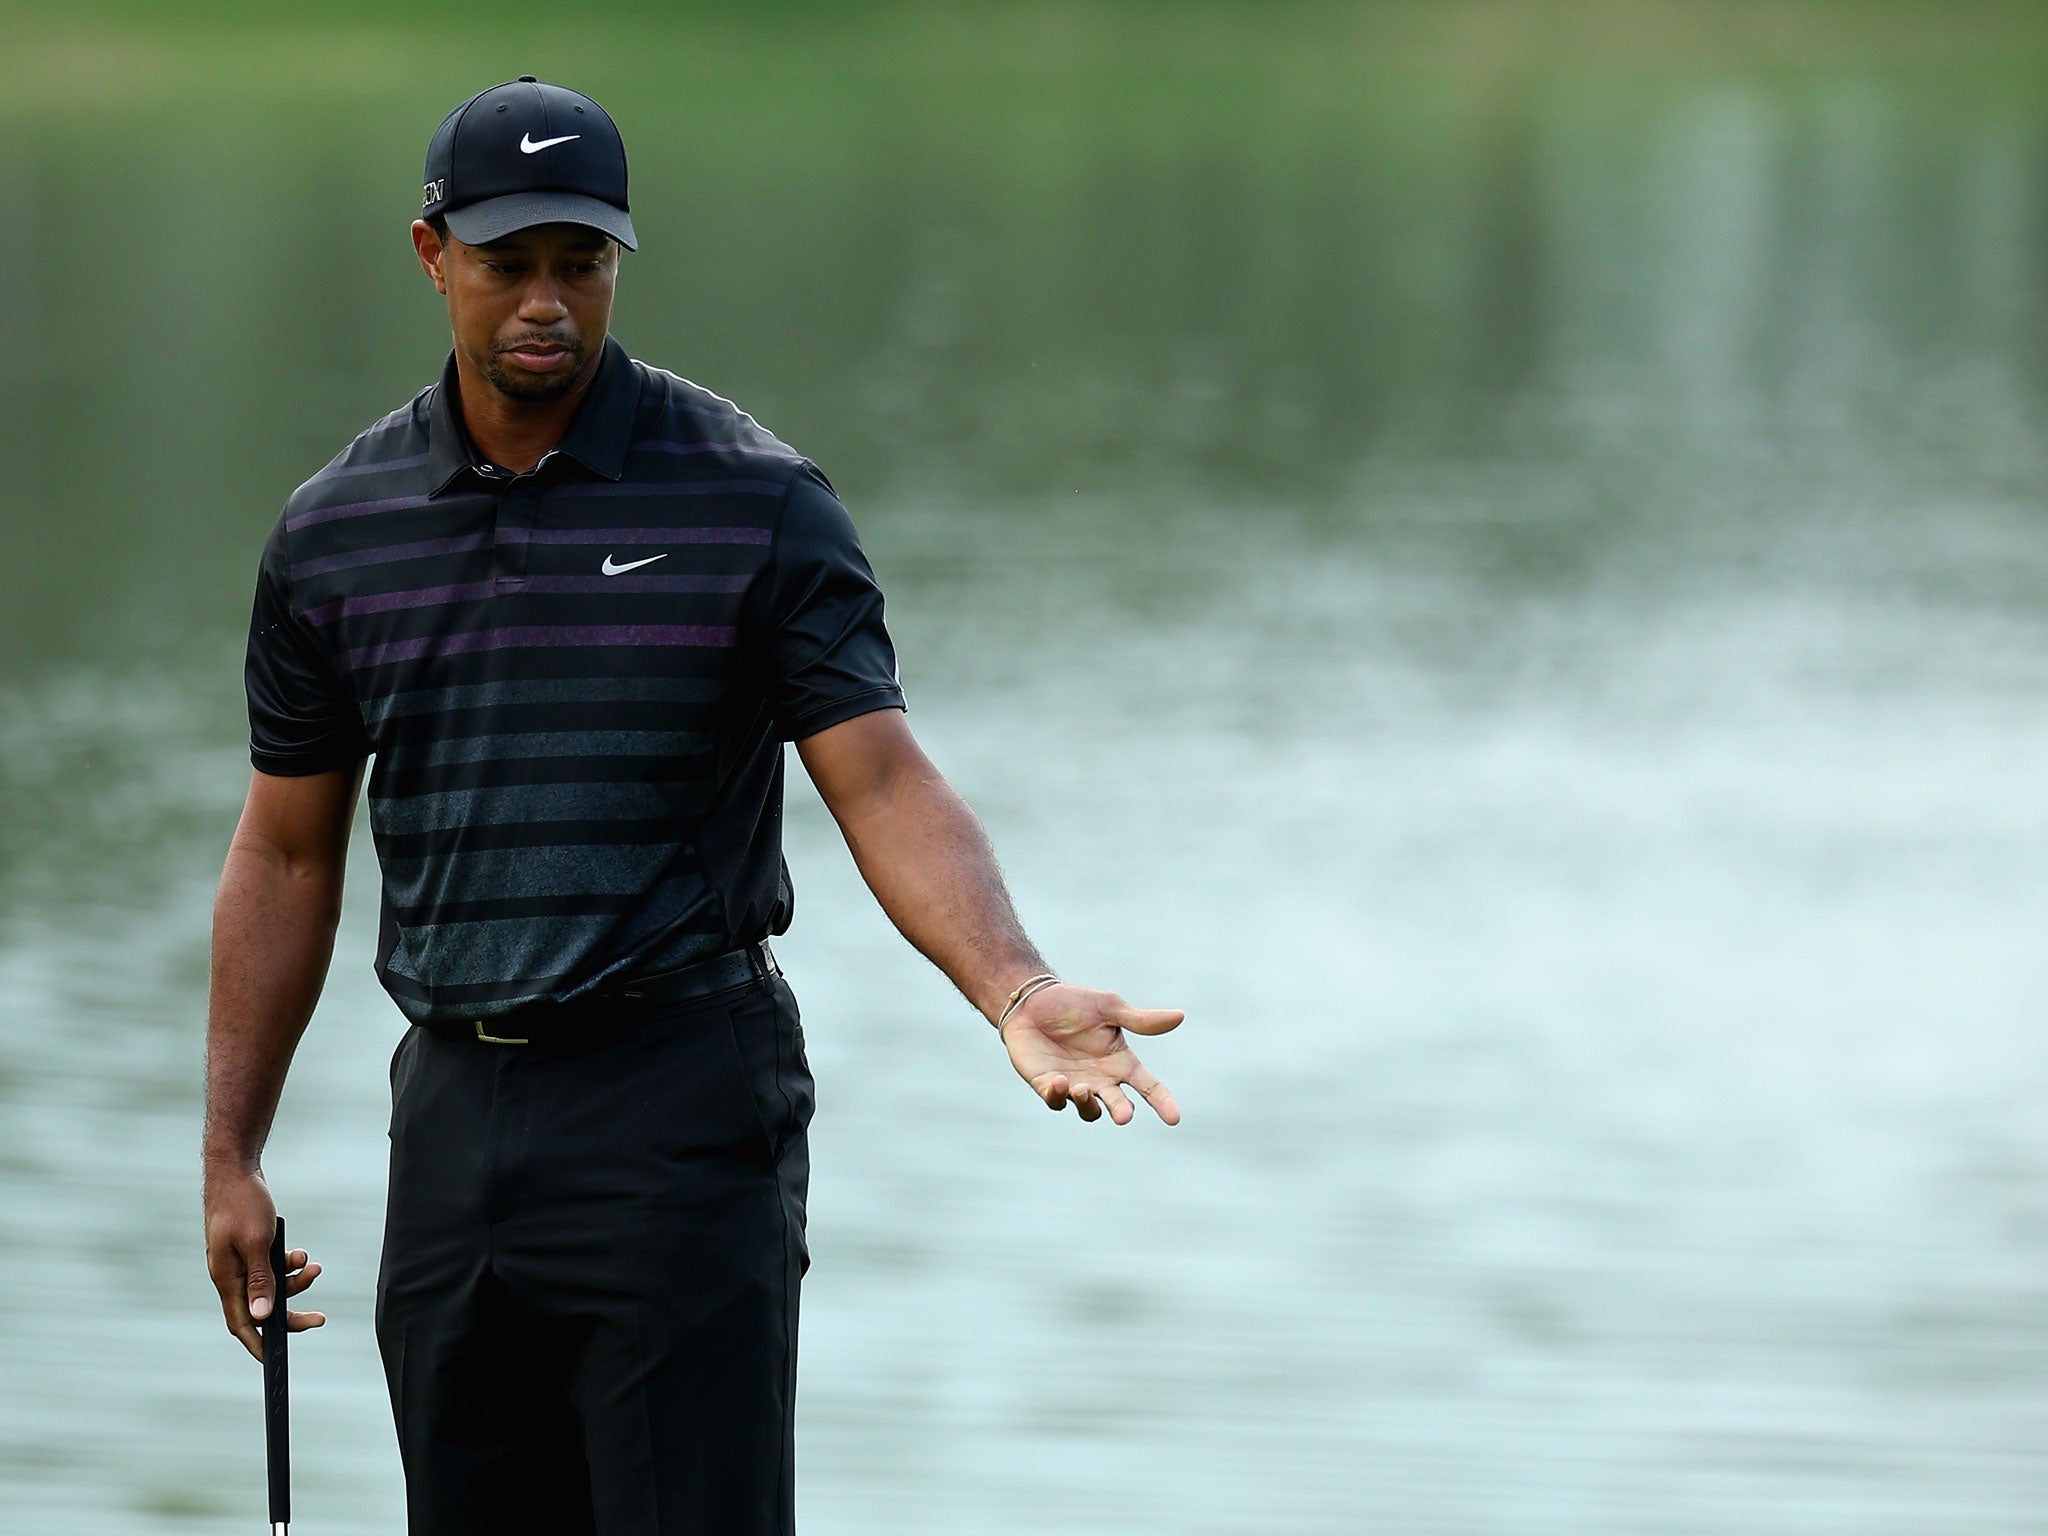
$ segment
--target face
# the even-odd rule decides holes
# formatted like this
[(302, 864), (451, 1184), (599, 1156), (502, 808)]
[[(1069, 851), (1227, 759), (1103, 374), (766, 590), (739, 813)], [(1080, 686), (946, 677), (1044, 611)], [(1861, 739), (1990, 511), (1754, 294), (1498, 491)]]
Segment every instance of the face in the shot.
[(537, 225), (482, 246), (470, 246), (450, 235), (445, 244), (423, 220), (412, 226), (419, 261), (447, 299), (455, 346), (472, 370), (508, 399), (543, 403), (571, 393), (597, 360), (609, 327), (620, 248), (607, 236), (585, 226), (566, 224)]

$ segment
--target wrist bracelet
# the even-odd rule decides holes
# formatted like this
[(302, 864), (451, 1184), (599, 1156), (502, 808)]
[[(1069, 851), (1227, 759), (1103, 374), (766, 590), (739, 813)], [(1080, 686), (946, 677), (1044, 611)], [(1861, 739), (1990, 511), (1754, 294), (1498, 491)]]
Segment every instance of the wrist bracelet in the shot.
[(1018, 986), (1009, 996), (1005, 1006), (993, 1026), (1000, 1034), (1009, 1017), (1032, 995), (1048, 987), (1061, 984), (1058, 978), (1050, 973), (1039, 973), (1029, 978)]

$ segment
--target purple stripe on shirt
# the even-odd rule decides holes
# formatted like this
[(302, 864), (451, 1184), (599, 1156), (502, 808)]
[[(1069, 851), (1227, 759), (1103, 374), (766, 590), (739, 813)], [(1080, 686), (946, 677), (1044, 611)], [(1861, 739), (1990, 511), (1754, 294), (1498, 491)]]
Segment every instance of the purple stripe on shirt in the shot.
[(628, 496), (649, 497), (749, 493), (780, 498), (788, 488), (784, 483), (755, 479), (728, 479), (688, 482), (564, 483), (550, 488), (551, 494), (569, 498)]
[(417, 508), (428, 505), (432, 498), (420, 494), (316, 508), (287, 518), (285, 527), (292, 531), (319, 523), (392, 511)]
[[(771, 542), (771, 532), (764, 528), (721, 528), (538, 529), (508, 526), (500, 530), (503, 537), (545, 544), (570, 543), (614, 544), (627, 547), (667, 544), (714, 544), (765, 545)], [(333, 571), (472, 551), (489, 547), (493, 538), (487, 531), (346, 552), (294, 563), (294, 577), (308, 577)]]
[(429, 461), (430, 453), (422, 453), (381, 462), (371, 462), (324, 470), (319, 478), (330, 479), (358, 476), (388, 470), (392, 471), (423, 466)]
[[(751, 581), (750, 576), (634, 573), (608, 577), (601, 574), (541, 575), (525, 578), (512, 593), (711, 593), (744, 591)], [(305, 611), (307, 623), (319, 628), (341, 617), (487, 599), (498, 593), (496, 579), (339, 598)]]
[(738, 642), (735, 626), (707, 625), (617, 624), (613, 625), (553, 625), (511, 626), (396, 641), (351, 650), (344, 659), (351, 670), (423, 657), (513, 648), (644, 646), (730, 648)]
[(294, 577), (317, 575), (335, 570), (464, 552), (489, 547), (489, 533), (474, 533), (347, 552), (296, 563), (293, 567)]
[(500, 532), (505, 537), (523, 537), (535, 543), (596, 543), (651, 547), (666, 544), (718, 544), (765, 545), (771, 542), (771, 532), (768, 528), (734, 527), (619, 528), (537, 528), (505, 527)]
[(709, 453), (724, 453), (749, 451), (760, 456), (793, 463), (800, 462), (801, 456), (794, 453), (776, 453), (760, 449), (746, 450), (745, 445), (735, 442), (688, 442), (657, 440), (641, 440), (631, 443), (630, 452), (652, 452), (682, 456)]

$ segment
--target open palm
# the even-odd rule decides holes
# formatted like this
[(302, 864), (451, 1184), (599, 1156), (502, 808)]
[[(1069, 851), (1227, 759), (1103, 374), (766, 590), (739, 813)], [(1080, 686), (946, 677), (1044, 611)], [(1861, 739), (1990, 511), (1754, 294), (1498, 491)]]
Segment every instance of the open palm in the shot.
[(1127, 1086), (1142, 1096), (1168, 1126), (1179, 1123), (1180, 1112), (1169, 1090), (1141, 1063), (1126, 1039), (1126, 1032), (1153, 1036), (1175, 1029), (1186, 1017), (1181, 1010), (1132, 1008), (1117, 994), (1061, 983), (1031, 994), (1006, 1022), (1002, 1032), (1013, 1066), (1051, 1110), (1059, 1111), (1071, 1100), (1083, 1120), (1093, 1122), (1106, 1110), (1114, 1124), (1128, 1124), (1136, 1113), (1123, 1087)]

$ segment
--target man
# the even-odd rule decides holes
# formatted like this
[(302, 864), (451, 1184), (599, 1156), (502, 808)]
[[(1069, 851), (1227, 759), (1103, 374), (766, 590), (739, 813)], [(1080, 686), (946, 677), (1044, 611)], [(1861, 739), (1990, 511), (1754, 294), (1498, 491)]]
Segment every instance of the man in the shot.
[(378, 975), (412, 1024), (394, 1056), (391, 1177), (377, 1316), (415, 1532), (744, 1536), (793, 1530), (791, 1436), (811, 1090), (794, 1000), (765, 941), (788, 926), (793, 900), (779, 845), (784, 740), (795, 745), (885, 912), (998, 1029), (1014, 1066), (1049, 1107), (1127, 1124), (1134, 1090), (1170, 1125), (1179, 1110), (1123, 1037), (1172, 1029), (1183, 1017), (1057, 980), (1016, 921), (982, 828), (907, 731), (880, 592), (844, 511), (822, 474), (724, 399), (628, 357), (607, 335), (621, 249), (635, 249), (623, 146), (611, 119), (589, 98), (526, 76), (467, 101), (432, 136), (414, 249), (447, 306), (455, 345), (440, 382), (368, 430), (289, 499), (261, 559), (247, 667), (255, 772), (216, 900), (204, 1150), (207, 1258), (229, 1329), (260, 1357), (259, 1322), (320, 1272), (301, 1249), (269, 1273), (274, 1207), (259, 1161), (289, 1063), (331, 959), (349, 822), (364, 770), (384, 889)]

